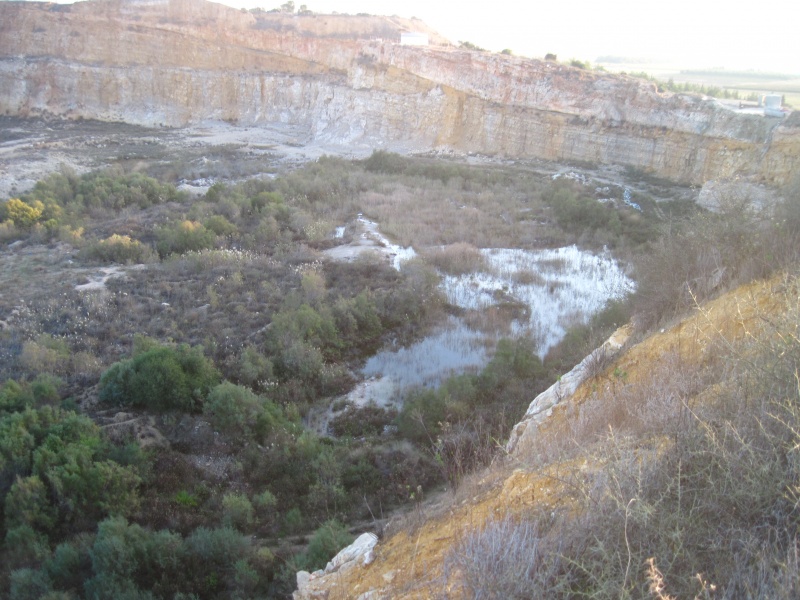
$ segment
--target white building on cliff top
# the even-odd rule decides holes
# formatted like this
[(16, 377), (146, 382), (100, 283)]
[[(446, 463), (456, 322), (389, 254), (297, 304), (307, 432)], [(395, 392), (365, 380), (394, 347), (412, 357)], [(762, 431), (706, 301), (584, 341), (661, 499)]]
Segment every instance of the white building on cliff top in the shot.
[(406, 45), (427, 46), (429, 43), (429, 39), (427, 34), (419, 32), (401, 32), (401, 45)]

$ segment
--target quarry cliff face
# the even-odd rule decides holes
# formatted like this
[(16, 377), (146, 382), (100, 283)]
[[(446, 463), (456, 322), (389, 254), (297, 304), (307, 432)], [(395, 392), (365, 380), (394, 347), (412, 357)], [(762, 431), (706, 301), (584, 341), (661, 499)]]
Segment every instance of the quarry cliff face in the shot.
[[(246, 126), (278, 124), (294, 127), (308, 140), (337, 144), (386, 145), (419, 149), (445, 148), (513, 157), (626, 165), (686, 184), (740, 176), (771, 184), (784, 184), (800, 167), (800, 124), (792, 117), (783, 120), (733, 112), (708, 99), (658, 92), (654, 85), (629, 77), (595, 73), (543, 61), (455, 49), (417, 20), (339, 15), (289, 15), (245, 12), (201, 0), (96, 0), (69, 5), (0, 2), (0, 113), (22, 117), (48, 115), (174, 127), (207, 120), (222, 120)], [(424, 48), (399, 44), (402, 31), (427, 32), (432, 44)]]

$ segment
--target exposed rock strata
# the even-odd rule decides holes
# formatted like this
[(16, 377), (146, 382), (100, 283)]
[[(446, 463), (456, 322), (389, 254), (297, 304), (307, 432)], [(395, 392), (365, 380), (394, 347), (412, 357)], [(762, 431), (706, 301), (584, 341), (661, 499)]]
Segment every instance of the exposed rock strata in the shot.
[(396, 44), (401, 31), (424, 30), (439, 44), (445, 43), (420, 22), (395, 18), (251, 13), (199, 0), (98, 0), (70, 5), (6, 2), (0, 3), (0, 112), (20, 116), (48, 114), (174, 127), (213, 118), (245, 125), (279, 123), (297, 126), (315, 140), (339, 144), (395, 145), (423, 149), (438, 147), (510, 156), (626, 165), (677, 181), (696, 183), (742, 175), (770, 184), (784, 184), (800, 166), (800, 129), (787, 120), (735, 113), (710, 100), (657, 92), (655, 86), (634, 78), (601, 74), (525, 58), (459, 50), (449, 46), (412, 47)]

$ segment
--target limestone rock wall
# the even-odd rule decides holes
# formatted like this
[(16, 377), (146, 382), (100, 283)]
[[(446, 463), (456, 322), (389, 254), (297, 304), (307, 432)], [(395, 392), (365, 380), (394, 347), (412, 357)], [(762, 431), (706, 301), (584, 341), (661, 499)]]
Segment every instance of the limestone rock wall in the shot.
[[(627, 165), (673, 180), (700, 184), (709, 179), (742, 176), (770, 184), (783, 184), (800, 169), (800, 129), (791, 117), (784, 120), (734, 113), (711, 101), (689, 96), (658, 93), (654, 85), (628, 77), (594, 73), (543, 61), (454, 49), (419, 22), (395, 18), (334, 15), (303, 16), (245, 12), (201, 0), (95, 0), (70, 5), (0, 2), (0, 113), (20, 116), (49, 115), (121, 121), (145, 125), (179, 126), (213, 118), (245, 125), (280, 123), (293, 125), (312, 139), (341, 144), (406, 143), (418, 149), (441, 147), (500, 155)], [(400, 31), (427, 31), (437, 45), (420, 48), (399, 45)]]

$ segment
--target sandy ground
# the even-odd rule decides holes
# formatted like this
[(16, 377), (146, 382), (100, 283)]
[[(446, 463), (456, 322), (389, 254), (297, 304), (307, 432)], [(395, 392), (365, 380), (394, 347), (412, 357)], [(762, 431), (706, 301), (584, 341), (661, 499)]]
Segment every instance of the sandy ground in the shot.
[[(366, 158), (377, 148), (408, 154), (424, 154), (428, 156), (462, 160), (468, 164), (517, 164), (546, 173), (571, 172), (575, 167), (535, 160), (520, 161), (507, 158), (467, 154), (444, 148), (434, 149), (382, 140), (377, 147), (366, 143), (344, 146), (314, 140), (307, 131), (281, 124), (240, 127), (223, 122), (204, 122), (180, 129), (143, 127), (121, 123), (105, 123), (97, 121), (72, 121), (0, 117), (0, 201), (28, 191), (41, 179), (49, 174), (63, 170), (79, 173), (118, 165), (126, 171), (142, 171), (196, 195), (203, 194), (214, 182), (234, 182), (253, 177), (272, 177), (325, 155), (356, 159)], [(635, 192), (647, 193), (657, 200), (675, 198), (676, 194), (695, 199), (697, 191), (690, 188), (678, 188), (665, 182), (635, 180), (621, 167), (577, 168), (597, 184), (626, 186)]]
[(30, 190), (36, 182), (51, 173), (66, 170), (81, 173), (118, 164), (127, 170), (169, 170), (167, 179), (173, 179), (190, 191), (202, 193), (215, 181), (235, 180), (262, 173), (274, 173), (293, 168), (324, 155), (333, 155), (351, 158), (364, 158), (372, 152), (370, 147), (346, 147), (316, 143), (304, 132), (286, 126), (236, 127), (223, 122), (203, 123), (180, 129), (156, 129), (118, 123), (104, 123), (92, 121), (67, 121), (0, 117), (0, 199), (6, 199)]

